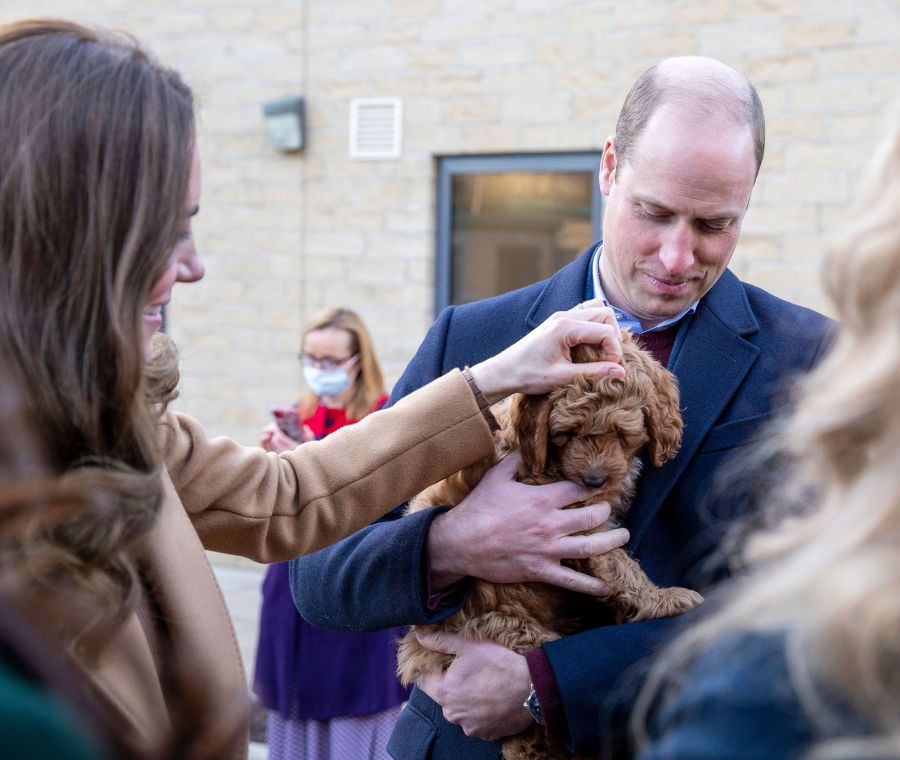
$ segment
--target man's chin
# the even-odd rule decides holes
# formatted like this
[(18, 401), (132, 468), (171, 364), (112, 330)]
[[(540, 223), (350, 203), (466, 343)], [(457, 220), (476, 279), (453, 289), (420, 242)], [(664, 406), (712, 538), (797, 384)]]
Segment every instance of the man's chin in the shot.
[(686, 296), (683, 294), (677, 297), (669, 297), (655, 293), (653, 294), (646, 294), (646, 301), (649, 307), (646, 311), (660, 321), (666, 320), (676, 316), (688, 308), (697, 300), (693, 295)]

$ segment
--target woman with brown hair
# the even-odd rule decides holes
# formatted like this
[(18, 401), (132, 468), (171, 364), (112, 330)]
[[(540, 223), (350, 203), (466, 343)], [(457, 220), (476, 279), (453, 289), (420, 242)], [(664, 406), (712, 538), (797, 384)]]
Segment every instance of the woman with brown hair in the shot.
[[(576, 372), (615, 372), (620, 347), (608, 311), (594, 307), (556, 315), (507, 351), (464, 372), (452, 371), (407, 400), (315, 444), (277, 455), (206, 436), (196, 420), (164, 409), (178, 381), (172, 346), (154, 337), (175, 282), (195, 282), (205, 273), (191, 234), (191, 219), (199, 210), (200, 178), (191, 92), (177, 73), (160, 65), (132, 39), (61, 21), (30, 21), (0, 27), (0, 346), (52, 472), (93, 481), (115, 506), (101, 515), (85, 509), (42, 540), (65, 558), (64, 582), (101, 603), (103, 619), (54, 618), (54, 635), (130, 745), (150, 754), (170, 745), (188, 704), (206, 703), (191, 724), (192, 736), (204, 736), (204, 722), (236, 714), (246, 688), (234, 632), (203, 547), (272, 562), (315, 550), (362, 527), (423, 487), (494, 450), (486, 405), (514, 391), (538, 392), (566, 381)], [(611, 363), (572, 366), (568, 348), (580, 342), (605, 343)], [(205, 750), (207, 756), (240, 757), (246, 753), (245, 731), (226, 751)], [(563, 505), (573, 489), (545, 487), (541, 498)], [(170, 667), (173, 652), (184, 667)]]

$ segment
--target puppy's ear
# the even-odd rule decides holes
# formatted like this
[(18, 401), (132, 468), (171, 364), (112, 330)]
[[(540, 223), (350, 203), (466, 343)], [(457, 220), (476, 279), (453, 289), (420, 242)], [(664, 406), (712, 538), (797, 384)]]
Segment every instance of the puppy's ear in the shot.
[(589, 363), (603, 361), (604, 355), (598, 346), (591, 344), (579, 344), (571, 348), (572, 363)]
[(549, 397), (518, 394), (513, 399), (510, 410), (511, 422), (517, 438), (525, 469), (533, 476), (543, 472), (547, 464), (549, 416), (551, 407)]
[(646, 413), (651, 441), (650, 452), (655, 466), (659, 467), (676, 455), (681, 445), (683, 422), (680, 411), (678, 386), (676, 377), (654, 361), (655, 370), (653, 379), (657, 392), (654, 402), (648, 405)]
[(661, 466), (676, 455), (680, 447), (683, 425), (680, 409), (678, 385), (675, 376), (655, 361), (649, 353), (641, 350), (627, 350), (631, 360), (639, 362), (641, 371), (648, 376), (655, 391), (644, 402), (644, 416), (650, 441), (649, 450), (652, 462), (657, 467)]

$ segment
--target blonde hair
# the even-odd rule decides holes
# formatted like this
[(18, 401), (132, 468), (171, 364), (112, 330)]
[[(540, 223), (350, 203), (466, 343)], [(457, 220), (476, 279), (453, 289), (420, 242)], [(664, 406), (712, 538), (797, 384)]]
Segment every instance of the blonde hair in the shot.
[[(351, 351), (358, 355), (357, 363), (360, 370), (354, 382), (354, 390), (346, 407), (347, 414), (350, 419), (359, 420), (368, 414), (376, 403), (386, 393), (382, 373), (370, 334), (359, 315), (349, 309), (339, 307), (326, 309), (315, 314), (309, 319), (304, 328), (301, 339), (301, 350), (306, 337), (311, 332), (328, 328), (337, 328), (345, 331), (351, 335)], [(308, 391), (300, 400), (299, 405), (301, 416), (305, 418), (311, 415), (320, 401), (312, 391)]]
[(683, 672), (684, 664), (727, 633), (738, 631), (778, 631), (786, 634), (786, 655), (792, 685), (813, 725), (827, 726), (831, 698), (846, 706), (871, 729), (868, 735), (839, 735), (821, 739), (809, 749), (809, 758), (900, 756), (900, 406), (900, 129), (896, 129), (875, 156), (855, 218), (830, 248), (825, 271), (826, 286), (843, 328), (828, 357), (798, 387), (796, 412), (784, 426), (778, 444), (780, 455), (790, 457), (794, 468), (783, 493), (774, 494), (768, 510), (779, 518), (749, 537), (742, 558), (749, 570), (733, 586), (726, 606), (686, 633), (658, 663), (638, 703), (636, 731), (663, 685), (672, 686), (673, 672)]

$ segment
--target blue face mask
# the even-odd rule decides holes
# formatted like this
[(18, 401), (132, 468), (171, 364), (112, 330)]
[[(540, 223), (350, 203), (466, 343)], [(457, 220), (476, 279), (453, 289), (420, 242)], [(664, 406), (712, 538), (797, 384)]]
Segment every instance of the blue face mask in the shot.
[(314, 367), (307, 366), (302, 369), (306, 383), (317, 397), (333, 397), (341, 395), (350, 386), (352, 379), (345, 366), (329, 369), (321, 369)]

